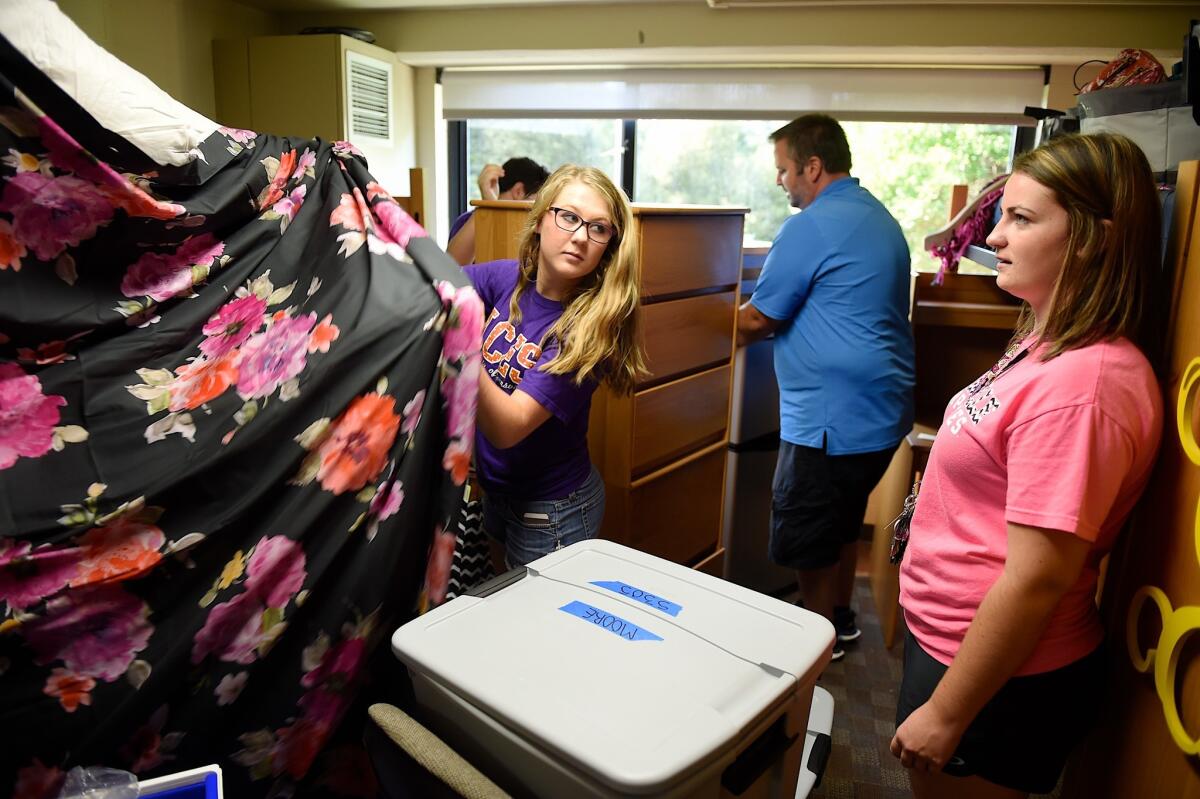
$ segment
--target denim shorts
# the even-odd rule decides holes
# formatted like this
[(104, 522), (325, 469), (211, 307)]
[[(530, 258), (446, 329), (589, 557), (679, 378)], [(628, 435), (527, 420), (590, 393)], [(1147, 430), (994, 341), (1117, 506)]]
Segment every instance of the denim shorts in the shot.
[(768, 554), (772, 562), (784, 567), (802, 570), (820, 569), (837, 563), (843, 546), (859, 539), (869, 496), (887, 469), (896, 447), (868, 453), (830, 456), (823, 448), (806, 447), (781, 441), (774, 480)]
[(505, 545), (506, 562), (509, 568), (521, 566), (567, 545), (595, 537), (599, 534), (605, 507), (605, 493), (603, 481), (594, 466), (585, 482), (565, 498), (552, 500), (526, 500), (488, 492), (483, 498), (484, 528), (489, 535)]

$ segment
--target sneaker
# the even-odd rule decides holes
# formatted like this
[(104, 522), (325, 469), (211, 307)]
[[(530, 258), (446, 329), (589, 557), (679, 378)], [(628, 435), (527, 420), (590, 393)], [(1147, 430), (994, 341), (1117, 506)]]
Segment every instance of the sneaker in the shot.
[(841, 645), (841, 641), (835, 641), (832, 651), (831, 658), (831, 662), (837, 662), (844, 658), (845, 654), (845, 650)]
[(861, 631), (856, 624), (856, 614), (850, 607), (834, 607), (833, 622), (837, 635), (837, 641), (844, 643), (854, 641), (861, 637)]

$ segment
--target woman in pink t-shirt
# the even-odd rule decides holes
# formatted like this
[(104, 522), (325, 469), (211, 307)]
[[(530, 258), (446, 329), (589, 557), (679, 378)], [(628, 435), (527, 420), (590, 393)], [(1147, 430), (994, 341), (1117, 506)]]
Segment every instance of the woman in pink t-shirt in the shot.
[(1016, 797), (1053, 790), (1070, 750), (1085, 734), (1096, 712), (1104, 675), (1103, 632), (1094, 600), (1100, 564), (1148, 479), (1156, 455), (1163, 417), (1160, 391), (1148, 358), (1157, 342), (1151, 308), (1159, 271), (1160, 209), (1150, 169), (1140, 149), (1124, 136), (1065, 136), (1018, 158), (1004, 191), (1001, 220), (987, 240), (999, 257), (997, 285), (1025, 302), (1013, 345), (996, 366), (950, 400), (927, 467), (901, 569), (901, 603), (909, 630), (892, 751), (909, 770), (915, 797)]

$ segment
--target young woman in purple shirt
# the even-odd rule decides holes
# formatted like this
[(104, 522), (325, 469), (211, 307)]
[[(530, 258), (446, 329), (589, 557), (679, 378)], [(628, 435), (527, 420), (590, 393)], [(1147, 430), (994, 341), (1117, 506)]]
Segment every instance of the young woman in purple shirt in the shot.
[(621, 190), (596, 168), (565, 165), (552, 174), (540, 191), (520, 236), (517, 259), (478, 264), (465, 269), (489, 313), (485, 326), (477, 417), (476, 470), (484, 492), (484, 529), (504, 545), (508, 567), (523, 565), (566, 544), (597, 536), (604, 514), (604, 486), (587, 453), (587, 427), (592, 394), (601, 383), (618, 393), (631, 393), (645, 362), (637, 342), (640, 271), (629, 203)]

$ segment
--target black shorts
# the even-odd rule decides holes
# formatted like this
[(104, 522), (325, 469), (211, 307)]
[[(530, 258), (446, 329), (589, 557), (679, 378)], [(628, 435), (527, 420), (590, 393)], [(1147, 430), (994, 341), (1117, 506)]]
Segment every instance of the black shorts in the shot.
[(859, 538), (869, 496), (889, 465), (896, 447), (868, 453), (830, 456), (822, 449), (797, 445), (781, 441), (774, 481), (768, 557), (775, 563), (788, 568), (808, 570), (831, 566), (838, 561), (843, 545)]
[[(1090, 654), (1058, 670), (1010, 679), (980, 712), (968, 728), (943, 772), (952, 776), (978, 776), (1000, 786), (1031, 793), (1047, 793), (1053, 790), (1072, 750), (1095, 725), (1107, 671), (1106, 647), (1101, 646)], [(897, 706), (897, 726), (929, 699), (947, 668), (923, 650), (909, 632), (905, 639), (904, 670)]]

